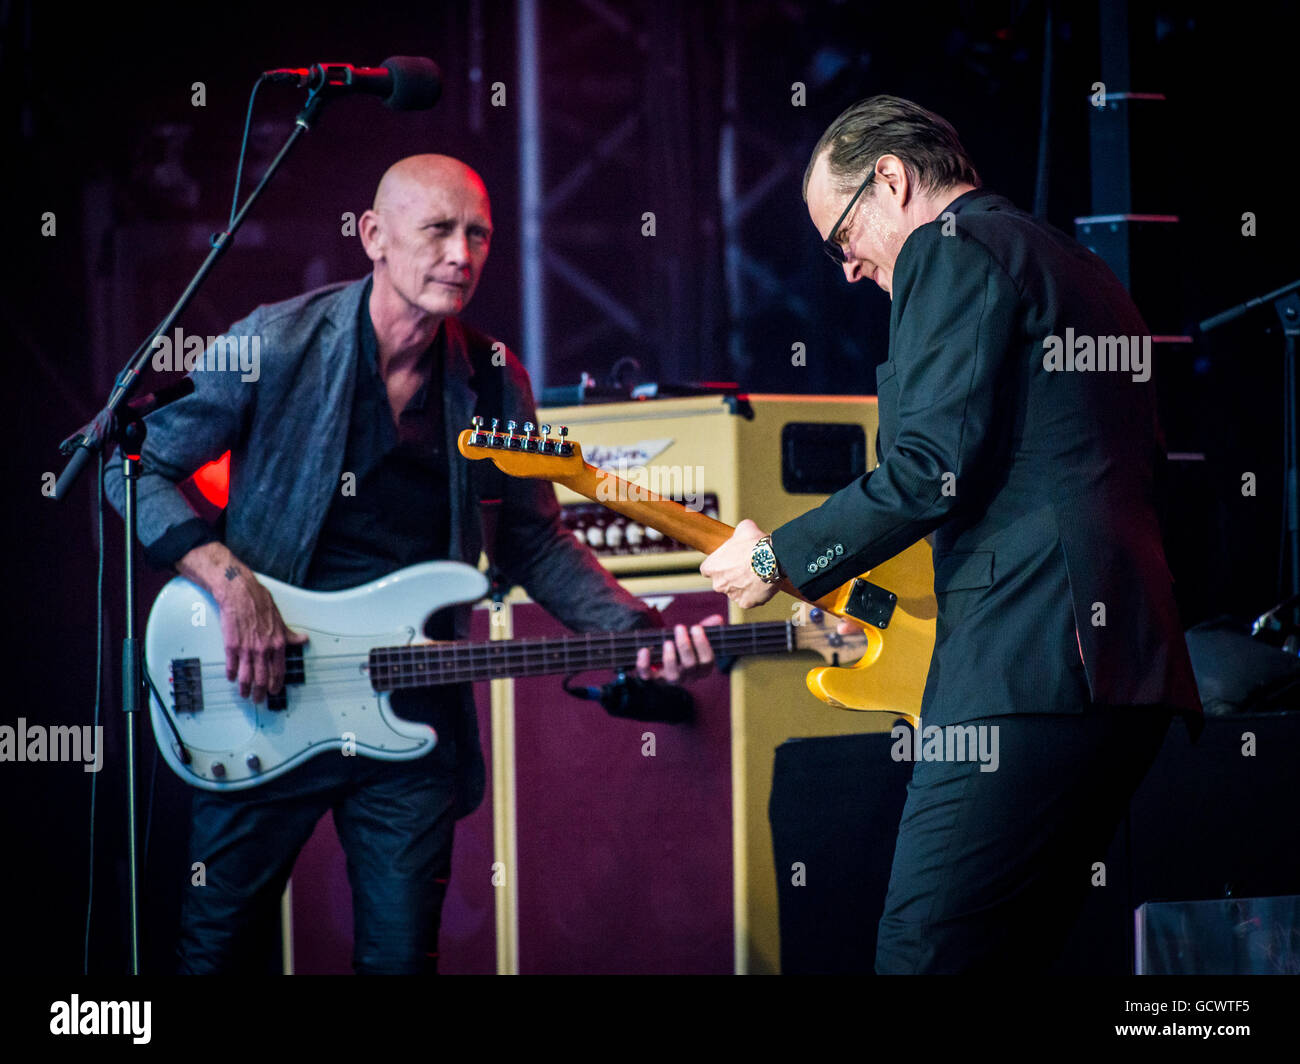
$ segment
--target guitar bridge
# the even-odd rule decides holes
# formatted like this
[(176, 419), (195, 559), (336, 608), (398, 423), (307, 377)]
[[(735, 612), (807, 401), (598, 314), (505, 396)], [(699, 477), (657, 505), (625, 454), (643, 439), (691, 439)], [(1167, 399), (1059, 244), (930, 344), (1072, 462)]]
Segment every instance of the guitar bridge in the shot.
[(847, 615), (882, 630), (887, 628), (897, 604), (897, 595), (860, 577), (853, 579), (844, 611)]

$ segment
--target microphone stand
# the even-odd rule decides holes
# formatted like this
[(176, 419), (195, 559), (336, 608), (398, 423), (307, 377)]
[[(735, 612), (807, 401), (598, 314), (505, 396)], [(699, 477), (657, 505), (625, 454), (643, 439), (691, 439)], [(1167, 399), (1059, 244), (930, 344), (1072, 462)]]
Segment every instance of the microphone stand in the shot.
[[(159, 336), (169, 335), (174, 323), (192, 299), (233, 239), (251, 208), (302, 134), (311, 128), (334, 87), (327, 82), (313, 88), (285, 143), (225, 230), (211, 239), (211, 250), (163, 321), (118, 375), (106, 406), (94, 419), (60, 444), (60, 451), (71, 456), (56, 483), (54, 498), (63, 501), (92, 455), (113, 441), (122, 449), (125, 492), (124, 514), (126, 530), (123, 572), (125, 592), (125, 619), (122, 646), (122, 701), (126, 730), (126, 789), (129, 877), (128, 885), (130, 974), (139, 975), (139, 896), (136, 811), (137, 769), (135, 758), (136, 722), (147, 701), (140, 643), (135, 632), (135, 593), (134, 546), (137, 532), (136, 489), (145, 430), (140, 404), (129, 403)], [(147, 405), (156, 410), (181, 396), (173, 395)]]
[[(1274, 610), (1291, 605), (1300, 599), (1300, 475), (1297, 467), (1300, 460), (1300, 425), (1297, 420), (1297, 411), (1300, 401), (1297, 390), (1300, 385), (1300, 368), (1297, 364), (1297, 340), (1300, 336), (1300, 279), (1200, 322), (1200, 329), (1203, 334), (1256, 308), (1271, 303), (1281, 322), (1285, 340), (1284, 361), (1284, 451), (1286, 527), (1288, 543), (1289, 585), (1290, 599)], [(1294, 607), (1291, 612), (1293, 624), (1300, 620)]]

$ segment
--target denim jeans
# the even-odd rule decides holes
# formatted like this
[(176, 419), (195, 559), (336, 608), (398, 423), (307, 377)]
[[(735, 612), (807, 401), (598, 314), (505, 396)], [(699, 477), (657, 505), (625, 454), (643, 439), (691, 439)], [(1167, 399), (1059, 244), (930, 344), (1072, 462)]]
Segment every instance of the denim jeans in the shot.
[[(182, 909), (179, 970), (183, 973), (266, 973), (266, 959), (275, 953), (274, 933), (280, 898), (297, 857), (321, 817), (331, 809), (345, 854), (353, 896), (354, 930), (353, 967), (358, 974), (436, 972), (440, 915), (450, 873), (454, 824), (458, 814), (456, 780), (458, 703), (453, 698), (437, 702), (430, 691), (409, 691), (394, 697), (394, 709), (402, 716), (431, 723), (440, 739), (431, 753), (411, 761), (389, 762), (331, 751), (316, 756), (284, 776), (247, 791), (229, 793), (195, 792), (190, 849), (191, 862), (204, 862), (205, 884), (187, 883)], [(313, 890), (313, 883), (295, 884), (295, 891)]]

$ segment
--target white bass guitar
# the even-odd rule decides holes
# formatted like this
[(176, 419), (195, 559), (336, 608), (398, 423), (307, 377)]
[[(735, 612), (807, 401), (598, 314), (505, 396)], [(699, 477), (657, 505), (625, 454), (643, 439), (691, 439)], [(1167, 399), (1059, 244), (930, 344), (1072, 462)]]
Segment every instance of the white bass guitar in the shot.
[[(217, 605), (206, 591), (179, 576), (166, 585), (153, 605), (146, 630), (144, 658), (165, 705), (150, 697), (153, 730), (164, 759), (179, 776), (195, 786), (217, 792), (250, 788), (280, 776), (318, 753), (336, 750), (387, 760), (409, 760), (429, 752), (438, 740), (433, 728), (398, 717), (390, 707), (391, 691), (487, 679), (634, 667), (639, 648), (649, 646), (658, 659), (665, 633), (656, 629), (538, 639), (428, 642), (422, 635), (426, 619), (439, 609), (484, 598), (488, 581), (478, 570), (458, 562), (424, 562), (352, 589), (333, 592), (307, 591), (255, 573), (271, 594), (287, 626), (310, 636), (308, 644), (286, 649), (286, 682), (281, 694), (260, 705), (239, 696), (238, 685), (226, 679), (226, 659)], [(728, 625), (705, 629), (718, 657), (814, 650), (834, 666), (855, 662), (867, 649), (864, 635), (839, 636), (831, 617), (813, 608), (804, 620)]]

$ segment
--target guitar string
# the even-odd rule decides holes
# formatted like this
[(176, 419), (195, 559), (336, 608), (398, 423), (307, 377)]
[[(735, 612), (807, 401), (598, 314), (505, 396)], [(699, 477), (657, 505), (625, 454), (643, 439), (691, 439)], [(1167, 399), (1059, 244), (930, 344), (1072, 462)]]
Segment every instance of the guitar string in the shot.
[[(597, 640), (613, 637), (615, 641), (635, 642), (646, 639), (645, 645), (656, 646), (663, 642), (663, 637), (651, 639), (651, 635), (668, 629), (640, 629), (628, 632), (578, 634), (569, 636), (525, 638), (499, 641), (446, 640), (372, 647), (371, 652), (425, 650), (436, 648), (444, 648), (460, 651), (475, 651), (481, 648), (533, 648), (544, 645), (586, 645)], [(709, 638), (737, 643), (748, 642), (752, 634), (785, 633), (791, 622), (785, 621), (748, 622), (742, 625), (717, 625), (704, 629)], [(324, 661), (333, 658), (356, 658), (356, 653), (314, 655), (312, 661)], [(350, 636), (346, 638), (364, 638), (364, 636)]]
[[(434, 644), (400, 649), (400, 654), (385, 650), (377, 657), (370, 653), (327, 655), (293, 660), (287, 672), (309, 671), (315, 676), (338, 671), (354, 672), (364, 665), (371, 671), (461, 673), (495, 669), (560, 665), (560, 669), (581, 667), (595, 669), (606, 667), (614, 660), (635, 661), (635, 651), (644, 648), (659, 651), (658, 642), (602, 646), (598, 644), (582, 645), (575, 648), (555, 648), (542, 645), (505, 651), (458, 648), (449, 653), (444, 645)], [(724, 656), (740, 653), (767, 653), (789, 649), (789, 640), (784, 632), (762, 634), (741, 643), (714, 646), (715, 653)], [(226, 675), (225, 661), (200, 661), (200, 674), (214, 679)], [(653, 659), (661, 662), (661, 654)], [(569, 661), (571, 655), (579, 660)]]
[[(308, 672), (314, 677), (337, 672), (360, 672), (363, 664), (367, 666), (367, 671), (391, 671), (399, 675), (411, 672), (435, 672), (452, 674), (477, 673), (486, 668), (492, 671), (539, 667), (554, 668), (557, 673), (569, 669), (584, 671), (608, 667), (615, 661), (635, 662), (634, 647), (619, 648), (595, 648), (582, 654), (579, 661), (571, 661), (568, 654), (558, 651), (541, 654), (473, 655), (468, 661), (461, 655), (448, 657), (441, 655), (417, 656), (400, 659), (380, 659), (372, 661), (369, 655), (355, 655), (348, 661), (339, 659), (323, 664), (311, 658), (287, 670), (290, 674), (297, 671)], [(740, 653), (766, 654), (788, 650), (789, 643), (785, 638), (775, 639), (768, 637), (749, 642), (742, 648), (714, 648), (716, 654), (730, 656)], [(225, 677), (225, 663), (216, 661), (200, 662), (200, 672), (209, 677)], [(653, 657), (654, 663), (661, 663), (661, 657)]]
[[(377, 670), (392, 669), (395, 673), (387, 678), (398, 681), (380, 690), (367, 683), (369, 696), (408, 688), (429, 688), (496, 678), (492, 675), (556, 675), (570, 669), (593, 671), (636, 663), (626, 654), (636, 648), (636, 641), (623, 638), (606, 645), (578, 642), (569, 646), (588, 657), (594, 653), (606, 658), (623, 653), (622, 659), (585, 662), (577, 669), (579, 663), (565, 662), (557, 670), (557, 656), (565, 647), (538, 658), (535, 653), (553, 642), (548, 640), (514, 641), (510, 643), (446, 643), (422, 644), (411, 647), (385, 648), (407, 653), (401, 659), (376, 662)], [(725, 655), (728, 649), (758, 654), (784, 652), (790, 649), (786, 622), (761, 622), (743, 636), (733, 630), (733, 646), (714, 648)], [(351, 674), (362, 661), (370, 662), (370, 654), (321, 656), (337, 659), (330, 664), (318, 665), (319, 659), (309, 659), (311, 688), (362, 681), (362, 676), (332, 677), (326, 674), (344, 669)], [(248, 706), (248, 700), (217, 696), (213, 693), (204, 698), (204, 711)], [(429, 649), (443, 652), (454, 646), (461, 658), (468, 656), (471, 661), (427, 661), (427, 655), (408, 653)], [(225, 663), (203, 663), (200, 668), (225, 680)], [(235, 682), (226, 680), (228, 692)], [(500, 653), (503, 647), (510, 647), (510, 653)], [(635, 633), (616, 633), (624, 638)], [(654, 647), (659, 641), (642, 644)], [(492, 671), (483, 675), (484, 666)]]
[[(615, 633), (615, 639), (594, 636), (589, 641), (578, 637), (493, 642), (447, 641), (378, 647), (364, 653), (318, 654), (295, 660), (310, 664), (314, 671), (342, 667), (350, 670), (360, 662), (372, 662), (379, 667), (414, 667), (443, 669), (461, 665), (455, 659), (467, 659), (470, 666), (507, 661), (553, 660), (559, 657), (618, 654), (646, 648), (659, 650), (663, 638), (649, 638), (645, 629), (635, 633)], [(715, 651), (724, 654), (751, 652), (757, 641), (783, 646), (789, 642), (788, 622), (760, 622), (742, 632), (724, 628), (708, 629)], [(200, 661), (200, 670), (210, 673), (225, 672), (225, 661), (209, 659)]]
[[(506, 676), (512, 673), (540, 668), (556, 674), (567, 670), (590, 671), (612, 667), (621, 662), (635, 664), (634, 644), (614, 647), (579, 647), (580, 661), (569, 661), (566, 651), (554, 650), (538, 653), (539, 647), (528, 648), (530, 653), (493, 653), (409, 655), (372, 661), (369, 654), (334, 655), (332, 661), (322, 664), (315, 658), (305, 659), (296, 671), (309, 672), (313, 682), (345, 682), (328, 678), (328, 673), (359, 672), (363, 662), (373, 672), (390, 671), (399, 678), (419, 673), (450, 677), (440, 682), (461, 682), (474, 678), (485, 669)], [(740, 652), (760, 654), (782, 652), (790, 648), (785, 633), (770, 633), (745, 642), (745, 646), (715, 647), (715, 651), (723, 656)], [(208, 661), (200, 663), (200, 673), (212, 678), (225, 678), (225, 662)]]

